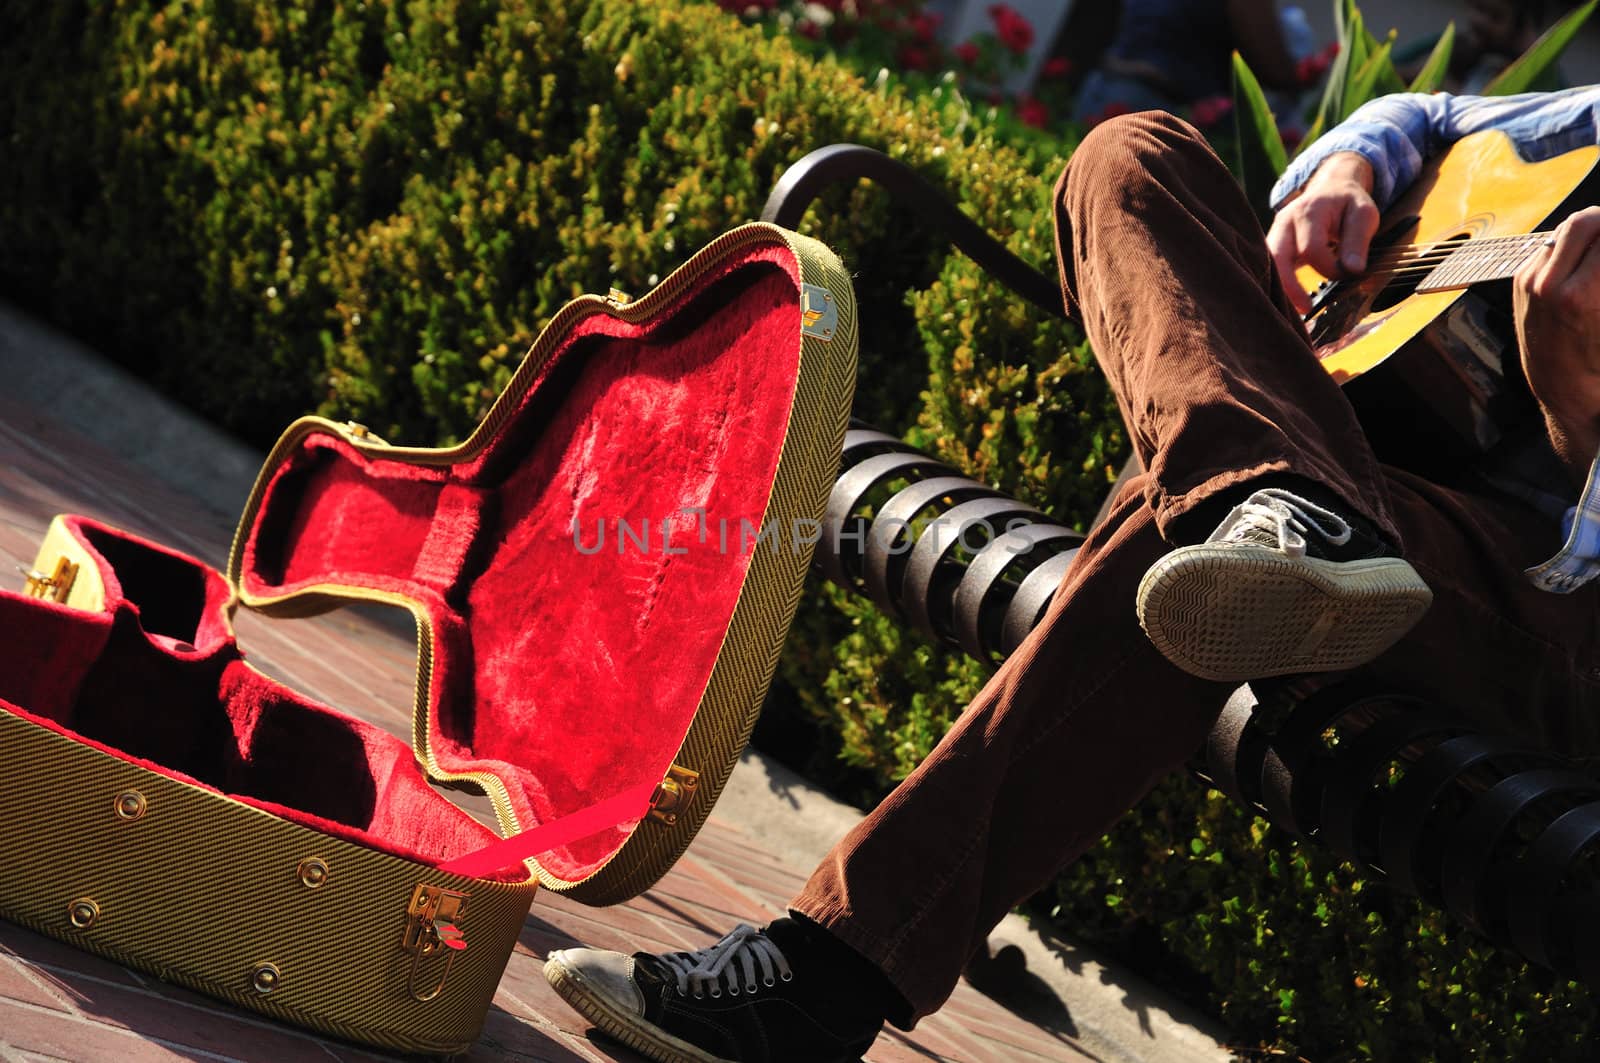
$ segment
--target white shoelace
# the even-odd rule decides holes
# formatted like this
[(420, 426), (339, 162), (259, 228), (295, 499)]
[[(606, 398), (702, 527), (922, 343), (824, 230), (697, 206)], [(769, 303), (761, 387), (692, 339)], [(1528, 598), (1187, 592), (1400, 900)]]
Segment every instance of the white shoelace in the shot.
[(778, 979), (787, 982), (793, 977), (789, 963), (775, 944), (760, 931), (749, 925), (741, 924), (715, 944), (707, 948), (690, 952), (666, 954), (658, 957), (676, 975), (678, 991), (698, 998), (707, 993), (714, 998), (720, 997), (724, 985), (732, 996), (742, 992), (754, 993), (762, 986), (773, 987)]
[(1266, 488), (1255, 492), (1233, 509), (1206, 542), (1262, 542), (1264, 535), (1272, 537), (1278, 548), (1290, 557), (1304, 557), (1307, 546), (1305, 535), (1312, 530), (1333, 546), (1343, 545), (1351, 539), (1352, 527), (1340, 516), (1289, 491), (1278, 488)]

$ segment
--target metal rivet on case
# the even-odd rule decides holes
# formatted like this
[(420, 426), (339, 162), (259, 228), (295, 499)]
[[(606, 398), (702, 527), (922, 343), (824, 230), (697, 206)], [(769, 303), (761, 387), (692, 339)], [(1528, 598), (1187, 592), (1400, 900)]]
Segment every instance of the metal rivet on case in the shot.
[(118, 795), (114, 804), (116, 814), (121, 818), (127, 820), (137, 820), (145, 814), (147, 807), (147, 800), (139, 791), (131, 790)]
[(91, 928), (96, 921), (100, 912), (99, 904), (91, 898), (84, 897), (74, 900), (68, 904), (68, 915), (69, 921), (74, 928), (81, 930)]
[(259, 964), (253, 969), (251, 979), (254, 989), (258, 992), (264, 994), (272, 993), (278, 986), (281, 979), (281, 970), (274, 964), (265, 962)]
[(310, 857), (301, 861), (297, 870), (299, 879), (303, 885), (310, 889), (318, 889), (326, 883), (329, 872), (329, 865), (319, 857)]

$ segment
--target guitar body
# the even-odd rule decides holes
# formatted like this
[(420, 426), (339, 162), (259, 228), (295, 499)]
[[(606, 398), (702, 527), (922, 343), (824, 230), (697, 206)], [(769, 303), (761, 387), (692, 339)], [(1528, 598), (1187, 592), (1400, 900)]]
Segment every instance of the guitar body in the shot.
[(1386, 211), (1373, 244), (1370, 273), (1354, 280), (1329, 282), (1309, 268), (1299, 271), (1300, 282), (1316, 293), (1315, 308), (1307, 323), (1313, 347), (1328, 372), (1347, 389), (1370, 429), (1374, 412), (1387, 419), (1405, 404), (1417, 421), (1410, 434), (1438, 435), (1447, 453), (1478, 453), (1490, 448), (1529, 407), (1508, 315), (1507, 286), (1487, 283), (1509, 276), (1537, 242), (1500, 239), (1523, 237), (1600, 198), (1600, 147), (1589, 146), (1540, 162), (1525, 161), (1505, 134), (1488, 130), (1464, 138), (1428, 165), (1411, 188)]

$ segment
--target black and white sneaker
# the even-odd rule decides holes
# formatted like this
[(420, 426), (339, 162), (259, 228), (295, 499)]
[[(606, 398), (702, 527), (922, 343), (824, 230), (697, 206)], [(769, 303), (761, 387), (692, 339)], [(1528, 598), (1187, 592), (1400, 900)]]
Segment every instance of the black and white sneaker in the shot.
[(604, 1032), (659, 1063), (845, 1063), (856, 1060), (872, 1045), (883, 1023), (882, 1009), (848, 988), (849, 980), (832, 978), (826, 962), (814, 961), (805, 946), (805, 929), (786, 919), (763, 931), (742, 924), (711, 947), (695, 951), (657, 955), (577, 948), (552, 951), (544, 968), (546, 978), (562, 998)]
[(1377, 536), (1358, 531), (1344, 517), (1289, 490), (1264, 487), (1234, 508), (1204, 543), (1182, 547), (1161, 558), (1145, 574), (1137, 591), (1137, 612), (1144, 631), (1167, 658), (1183, 670), (1206, 679), (1239, 682), (1279, 675), (1347, 670), (1375, 658), (1409, 631), (1430, 605), (1433, 594), (1414, 569)]

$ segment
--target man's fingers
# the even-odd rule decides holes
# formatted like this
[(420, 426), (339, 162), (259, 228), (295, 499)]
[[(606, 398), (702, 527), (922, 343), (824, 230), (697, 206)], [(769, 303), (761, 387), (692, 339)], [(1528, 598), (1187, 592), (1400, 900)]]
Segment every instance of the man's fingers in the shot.
[(1555, 232), (1555, 246), (1536, 270), (1531, 280), (1531, 292), (1541, 297), (1553, 297), (1558, 289), (1571, 278), (1600, 234), (1600, 208), (1591, 207), (1575, 213), (1559, 225)]
[[(1577, 263), (1556, 288), (1555, 307), (1557, 311), (1574, 319), (1593, 321), (1600, 306), (1600, 211), (1593, 219), (1586, 219), (1573, 225), (1577, 234), (1572, 237), (1574, 243), (1584, 243), (1583, 249)], [(1585, 243), (1583, 235), (1586, 230), (1591, 234)], [(1559, 238), (1556, 251), (1561, 251)]]
[(1334, 246), (1336, 232), (1333, 227), (1330, 212), (1325, 205), (1318, 205), (1299, 214), (1294, 220), (1294, 235), (1301, 260), (1315, 269), (1326, 278), (1337, 278), (1342, 272)]
[(1312, 307), (1311, 295), (1302, 285), (1296, 275), (1296, 269), (1292, 255), (1282, 254), (1275, 254), (1274, 258), (1281, 281), (1291, 306), (1302, 316), (1309, 313)]
[(1268, 247), (1281, 283), (1292, 306), (1303, 315), (1309, 312), (1312, 301), (1296, 276), (1298, 256), (1293, 236), (1292, 226), (1284, 214), (1279, 214), (1274, 220), (1267, 236)]
[(1357, 274), (1365, 271), (1371, 242), (1379, 226), (1380, 214), (1374, 202), (1369, 197), (1349, 201), (1344, 213), (1338, 244), (1340, 266), (1346, 273)]

